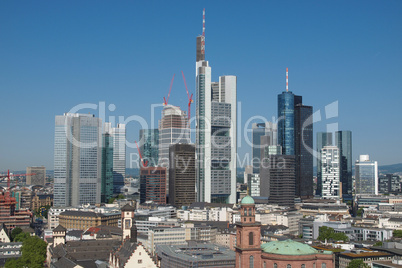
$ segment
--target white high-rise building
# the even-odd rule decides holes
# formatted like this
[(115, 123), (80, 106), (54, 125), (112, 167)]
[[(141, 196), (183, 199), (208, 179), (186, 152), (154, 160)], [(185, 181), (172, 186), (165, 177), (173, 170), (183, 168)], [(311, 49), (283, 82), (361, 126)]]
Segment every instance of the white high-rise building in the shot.
[(113, 140), (113, 189), (114, 193), (120, 193), (122, 188), (124, 187), (124, 183), (126, 164), (126, 131), (125, 124), (117, 124), (117, 126), (111, 129), (111, 133)]
[(54, 207), (69, 206), (76, 206), (91, 203), (91, 204), (100, 203), (101, 191), (101, 152), (102, 154), (101, 134), (102, 124), (101, 119), (89, 114), (81, 114), (65, 113), (64, 115), (55, 117), (54, 165)]
[(367, 194), (371, 195), (373, 194), (378, 195), (378, 165), (377, 161), (370, 161), (369, 155), (360, 155), (359, 160), (356, 161), (355, 166), (355, 176), (356, 190), (356, 194)]
[(339, 151), (338, 147), (334, 146), (324, 146), (321, 150), (321, 158), (322, 184), (322, 197), (326, 199), (337, 199), (341, 197), (340, 174)]
[(211, 68), (205, 58), (205, 35), (197, 37), (196, 87), (196, 130), (197, 182), (197, 200), (203, 202), (236, 203), (236, 170), (237, 138), (236, 134), (237, 126), (237, 76), (220, 76), (218, 82), (211, 82)]

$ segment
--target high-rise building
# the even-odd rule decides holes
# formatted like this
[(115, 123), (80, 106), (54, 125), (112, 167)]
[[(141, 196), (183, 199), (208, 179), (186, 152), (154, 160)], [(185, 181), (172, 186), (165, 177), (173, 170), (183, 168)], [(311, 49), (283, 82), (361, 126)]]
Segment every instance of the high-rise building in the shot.
[(120, 193), (122, 188), (124, 187), (124, 183), (126, 163), (126, 133), (125, 124), (117, 124), (117, 127), (111, 128), (111, 134), (113, 138), (113, 189), (114, 193)]
[(295, 155), (294, 140), (295, 142), (294, 135), (295, 134), (294, 127), (294, 106), (295, 95), (291, 92), (285, 91), (278, 95), (278, 144), (282, 146), (283, 154), (286, 155)]
[(253, 173), (259, 173), (261, 150), (262, 146), (261, 141), (261, 137), (263, 136), (267, 136), (269, 137), (269, 141), (271, 145), (276, 145), (278, 144), (277, 135), (278, 135), (277, 124), (271, 122), (267, 122), (265, 123), (254, 123), (252, 126), (252, 159)]
[(152, 201), (158, 204), (166, 204), (166, 167), (141, 167), (140, 172), (140, 203), (144, 203), (148, 201)]
[(196, 186), (195, 157), (195, 145), (191, 144), (174, 144), (170, 146), (169, 161), (170, 165), (169, 170), (169, 177), (170, 181), (169, 186), (169, 203), (177, 207), (188, 206), (196, 201), (196, 194), (195, 190)]
[(190, 143), (190, 129), (188, 123), (187, 113), (181, 110), (180, 107), (169, 105), (164, 107), (162, 113), (162, 117), (159, 123), (159, 166), (167, 168), (166, 183), (167, 192), (169, 195), (169, 149), (171, 145), (179, 143)]
[(302, 104), (296, 104), (295, 107), (295, 143), (296, 177), (296, 188), (295, 192), (296, 196), (303, 198), (311, 198), (314, 196), (313, 189), (313, 119), (313, 106), (306, 106)]
[(322, 168), (321, 159), (321, 151), (323, 147), (327, 146), (331, 146), (333, 145), (332, 138), (332, 133), (330, 132), (318, 132), (317, 135), (316, 151), (317, 153), (317, 189), (316, 194), (320, 196), (322, 195), (322, 175), (321, 166)]
[(379, 177), (378, 190), (381, 193), (388, 194), (393, 193), (397, 193), (401, 192), (401, 177), (395, 174), (386, 174), (386, 175)]
[(335, 131), (335, 145), (339, 148), (340, 152), (340, 179), (342, 183), (342, 195), (351, 195), (353, 187), (352, 182), (352, 135), (351, 131)]
[(54, 155), (54, 206), (76, 206), (91, 203), (91, 204), (100, 203), (101, 193), (101, 156), (102, 152), (101, 139), (101, 132), (102, 124), (101, 119), (89, 114), (81, 114), (65, 113), (64, 115), (55, 117), (55, 132)]
[(27, 175), (26, 178), (26, 184), (29, 185), (45, 185), (46, 172), (46, 168), (43, 166), (39, 167), (27, 167), (26, 172), (28, 174), (36, 174), (34, 175)]
[(249, 165), (246, 165), (245, 168), (244, 174), (244, 178), (243, 183), (246, 184), (248, 183), (248, 176), (249, 174), (253, 174), (253, 166)]
[(261, 193), (260, 188), (260, 174), (258, 173), (254, 173), (252, 174), (248, 174), (247, 177), (248, 177), (247, 184), (248, 190), (248, 194), (253, 197), (259, 197)]
[(369, 155), (360, 155), (359, 160), (356, 161), (355, 166), (355, 175), (356, 191), (355, 193), (360, 195), (365, 194), (372, 194), (378, 195), (378, 165), (377, 161), (370, 161)]
[(237, 76), (223, 76), (219, 77), (219, 82), (211, 82), (211, 68), (205, 58), (205, 33), (197, 38), (196, 86), (196, 141), (197, 169), (197, 200), (203, 202), (236, 203), (236, 163), (237, 141), (236, 137), (237, 115)]
[(111, 134), (111, 123), (105, 123), (104, 128), (104, 132), (102, 135), (102, 154), (101, 177), (101, 202), (107, 203), (109, 199), (113, 197), (113, 138)]
[(141, 129), (139, 135), (140, 138), (139, 143), (139, 147), (143, 160), (148, 162), (148, 166), (152, 166), (154, 167), (158, 165), (159, 157), (159, 129)]
[(321, 150), (321, 158), (320, 163), (321, 161), (322, 183), (322, 197), (326, 199), (339, 199), (341, 196), (340, 170), (339, 165), (339, 161), (340, 155), (338, 147), (334, 146), (324, 146)]

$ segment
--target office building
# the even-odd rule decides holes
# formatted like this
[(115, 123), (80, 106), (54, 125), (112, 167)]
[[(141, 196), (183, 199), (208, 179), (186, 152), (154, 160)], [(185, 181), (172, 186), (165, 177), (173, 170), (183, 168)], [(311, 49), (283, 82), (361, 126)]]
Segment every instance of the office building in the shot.
[(158, 165), (159, 155), (159, 129), (141, 129), (139, 135), (140, 138), (139, 143), (139, 147), (141, 155), (144, 161), (146, 161), (148, 167), (154, 167)]
[(277, 135), (278, 135), (277, 124), (270, 122), (266, 122), (264, 123), (253, 123), (252, 128), (252, 159), (253, 173), (259, 173), (261, 150), (262, 146), (261, 141), (261, 137), (266, 136), (268, 136), (270, 145), (274, 145), (278, 144)]
[(101, 148), (101, 132), (102, 124), (101, 119), (89, 114), (81, 114), (65, 113), (64, 115), (55, 117), (54, 169), (54, 206), (58, 207), (63, 206), (77, 206), (90, 203), (91, 204), (100, 203), (101, 193), (101, 156), (102, 152)]
[(172, 144), (183, 143), (190, 143), (190, 129), (188, 124), (188, 120), (187, 113), (181, 110), (180, 107), (169, 105), (164, 107), (162, 113), (162, 117), (159, 123), (159, 166), (167, 168), (166, 183), (166, 187), (168, 195), (169, 193), (169, 176), (168, 172), (169, 168), (169, 149)]
[(389, 194), (390, 193), (397, 193), (401, 192), (401, 183), (400, 176), (393, 174), (386, 174), (386, 175), (379, 177), (379, 184), (378, 189), (379, 187), (379, 193)]
[(370, 161), (369, 155), (360, 155), (359, 160), (356, 161), (355, 166), (355, 175), (356, 191), (355, 193), (360, 195), (369, 194), (374, 195), (372, 194), (378, 195), (378, 166), (377, 161)]
[(151, 201), (158, 204), (166, 204), (166, 167), (141, 167), (140, 172), (140, 203), (144, 203), (148, 201)]
[(27, 167), (26, 172), (28, 174), (36, 174), (34, 175), (27, 175), (26, 178), (26, 184), (29, 185), (40, 185), (44, 186), (46, 182), (45, 183), (46, 173), (46, 168), (43, 166), (39, 167)]
[(105, 123), (104, 133), (102, 135), (102, 154), (101, 177), (101, 202), (106, 203), (113, 197), (113, 185), (114, 187), (113, 180), (113, 138), (111, 132), (111, 127), (110, 123)]
[(339, 147), (340, 153), (340, 179), (342, 183), (342, 194), (351, 196), (353, 187), (352, 182), (352, 135), (351, 131), (335, 131), (335, 146)]
[(324, 146), (321, 150), (321, 160), (320, 158), (322, 177), (322, 197), (326, 199), (337, 199), (341, 198), (341, 184), (340, 182), (339, 151), (338, 147), (334, 146)]
[(111, 128), (111, 134), (113, 138), (113, 193), (120, 193), (122, 188), (124, 187), (124, 183), (126, 163), (126, 133), (125, 124), (117, 124), (116, 127)]
[(196, 202), (196, 195), (195, 188), (196, 190), (195, 151), (195, 145), (191, 144), (174, 144), (170, 146), (169, 161), (170, 165), (169, 170), (169, 177), (170, 181), (169, 186), (169, 203), (177, 207), (188, 206), (195, 202)]
[(237, 142), (236, 132), (237, 130), (237, 76), (220, 76), (218, 82), (211, 82), (211, 68), (205, 58), (205, 37), (204, 32), (202, 36), (197, 37), (196, 88), (196, 124), (197, 186), (197, 198), (199, 202), (236, 203), (236, 164)]
[(332, 146), (333, 144), (332, 139), (333, 137), (331, 132), (318, 132), (317, 135), (316, 140), (317, 138), (316, 146), (316, 150), (317, 158), (316, 156), (317, 162), (317, 189), (316, 194), (320, 196), (322, 195), (322, 184), (321, 157), (321, 151), (323, 147), (328, 146)]
[(295, 146), (296, 168), (296, 188), (295, 193), (297, 197), (306, 198), (311, 198), (314, 196), (313, 189), (313, 115), (313, 106), (306, 106), (302, 104), (296, 104), (295, 107)]
[(252, 196), (253, 197), (259, 197), (261, 192), (260, 191), (260, 174), (256, 173), (252, 174), (248, 174), (248, 179), (247, 183), (248, 191), (248, 195)]

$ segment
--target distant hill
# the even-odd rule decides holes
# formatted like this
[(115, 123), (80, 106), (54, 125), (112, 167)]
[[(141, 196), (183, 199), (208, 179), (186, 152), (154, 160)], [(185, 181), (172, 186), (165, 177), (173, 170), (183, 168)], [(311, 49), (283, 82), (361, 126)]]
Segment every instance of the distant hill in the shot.
[(380, 166), (378, 167), (379, 171), (379, 173), (387, 174), (390, 173), (402, 173), (402, 163), (398, 163), (400, 164), (386, 165)]

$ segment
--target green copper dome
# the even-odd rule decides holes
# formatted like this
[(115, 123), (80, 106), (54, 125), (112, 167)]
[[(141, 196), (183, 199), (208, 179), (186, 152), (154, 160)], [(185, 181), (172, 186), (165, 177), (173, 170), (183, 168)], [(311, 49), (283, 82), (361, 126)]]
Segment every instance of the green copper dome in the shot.
[(254, 200), (250, 195), (249, 197), (248, 195), (244, 197), (241, 201), (241, 205), (246, 205), (255, 204)]
[[(285, 255), (308, 255), (312, 254), (323, 253), (313, 248), (308, 245), (288, 239), (289, 240), (281, 241), (274, 241), (262, 244), (261, 248), (263, 252), (267, 253)], [(324, 254), (326, 253), (324, 250)]]

